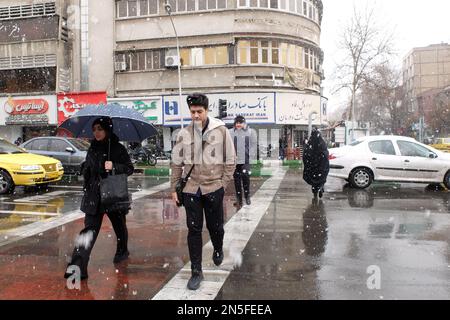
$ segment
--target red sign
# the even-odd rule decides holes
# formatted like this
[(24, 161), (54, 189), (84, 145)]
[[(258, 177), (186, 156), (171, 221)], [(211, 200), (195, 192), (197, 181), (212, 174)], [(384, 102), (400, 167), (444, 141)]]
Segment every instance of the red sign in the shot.
[(41, 114), (45, 114), (49, 108), (49, 104), (46, 100), (42, 99), (14, 99), (10, 97), (6, 102), (4, 106), (4, 110), (11, 115), (22, 115)]
[(107, 97), (106, 92), (82, 92), (78, 93), (57, 94), (58, 118), (58, 126), (68, 118), (72, 116), (78, 111), (82, 109), (87, 105), (96, 104), (107, 104)]

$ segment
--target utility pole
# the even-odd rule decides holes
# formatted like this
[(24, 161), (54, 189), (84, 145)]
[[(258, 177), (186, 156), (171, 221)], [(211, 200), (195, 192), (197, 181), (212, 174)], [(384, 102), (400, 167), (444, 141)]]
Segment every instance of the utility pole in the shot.
[(171, 14), (171, 6), (168, 2), (168, 0), (165, 0), (165, 4), (164, 6), (166, 11), (169, 16), (175, 35), (176, 39), (176, 43), (178, 60), (178, 74), (179, 96), (179, 107), (181, 119), (181, 128), (184, 128), (184, 117), (182, 103), (182, 97), (181, 76), (181, 59), (179, 41), (178, 35)]

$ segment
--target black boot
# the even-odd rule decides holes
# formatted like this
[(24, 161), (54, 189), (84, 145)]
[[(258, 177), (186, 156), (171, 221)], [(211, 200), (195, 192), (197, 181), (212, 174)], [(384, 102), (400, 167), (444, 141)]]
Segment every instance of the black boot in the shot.
[(250, 197), (247, 197), (246, 199), (246, 203), (247, 205), (251, 205), (251, 202)]
[(323, 196), (324, 190), (323, 186), (319, 191), (319, 198), (322, 198)]
[(214, 250), (213, 257), (212, 256), (213, 261), (216, 266), (220, 266), (222, 264), (224, 256), (223, 251), (224, 250)]
[(188, 282), (187, 287), (190, 290), (197, 290), (200, 286), (201, 281), (204, 279), (203, 274), (201, 270), (199, 271), (193, 270), (192, 273), (191, 277)]
[(113, 260), (113, 263), (118, 263), (127, 259), (128, 259), (129, 255), (129, 251), (126, 249), (117, 249)]

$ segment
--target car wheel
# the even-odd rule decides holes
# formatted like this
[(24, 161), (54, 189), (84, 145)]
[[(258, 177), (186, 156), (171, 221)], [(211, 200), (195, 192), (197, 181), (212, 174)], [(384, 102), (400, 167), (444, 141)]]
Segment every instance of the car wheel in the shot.
[(5, 194), (10, 193), (14, 190), (15, 186), (13, 181), (11, 177), (6, 171), (2, 170), (0, 170), (0, 194)]
[(444, 180), (444, 184), (446, 188), (450, 190), (450, 170), (445, 176)]
[(367, 188), (371, 185), (373, 181), (372, 174), (370, 170), (366, 168), (355, 168), (350, 175), (349, 180), (351, 184), (354, 188), (363, 189)]
[(148, 164), (151, 166), (155, 166), (157, 163), (157, 158), (151, 155), (148, 158)]

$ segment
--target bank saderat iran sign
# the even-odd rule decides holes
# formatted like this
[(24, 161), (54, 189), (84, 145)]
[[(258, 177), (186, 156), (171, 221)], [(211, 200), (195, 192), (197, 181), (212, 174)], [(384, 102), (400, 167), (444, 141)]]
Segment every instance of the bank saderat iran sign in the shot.
[(0, 125), (53, 125), (57, 124), (56, 113), (56, 96), (48, 95), (50, 96), (38, 96), (16, 97), (8, 97), (0, 98)]
[[(248, 123), (261, 124), (275, 124), (275, 92), (262, 92), (260, 93), (217, 93), (207, 94), (209, 101), (209, 111), (213, 117), (218, 115), (219, 99), (227, 100), (227, 109), (228, 117), (223, 120), (227, 123), (232, 123), (236, 116), (241, 115), (245, 117)], [(163, 96), (163, 107), (164, 125), (169, 126), (176, 126), (180, 125), (181, 113), (185, 123), (189, 123), (191, 120), (189, 109), (186, 101), (187, 95), (183, 95), (181, 99), (181, 108), (179, 104), (179, 97), (175, 95)]]

